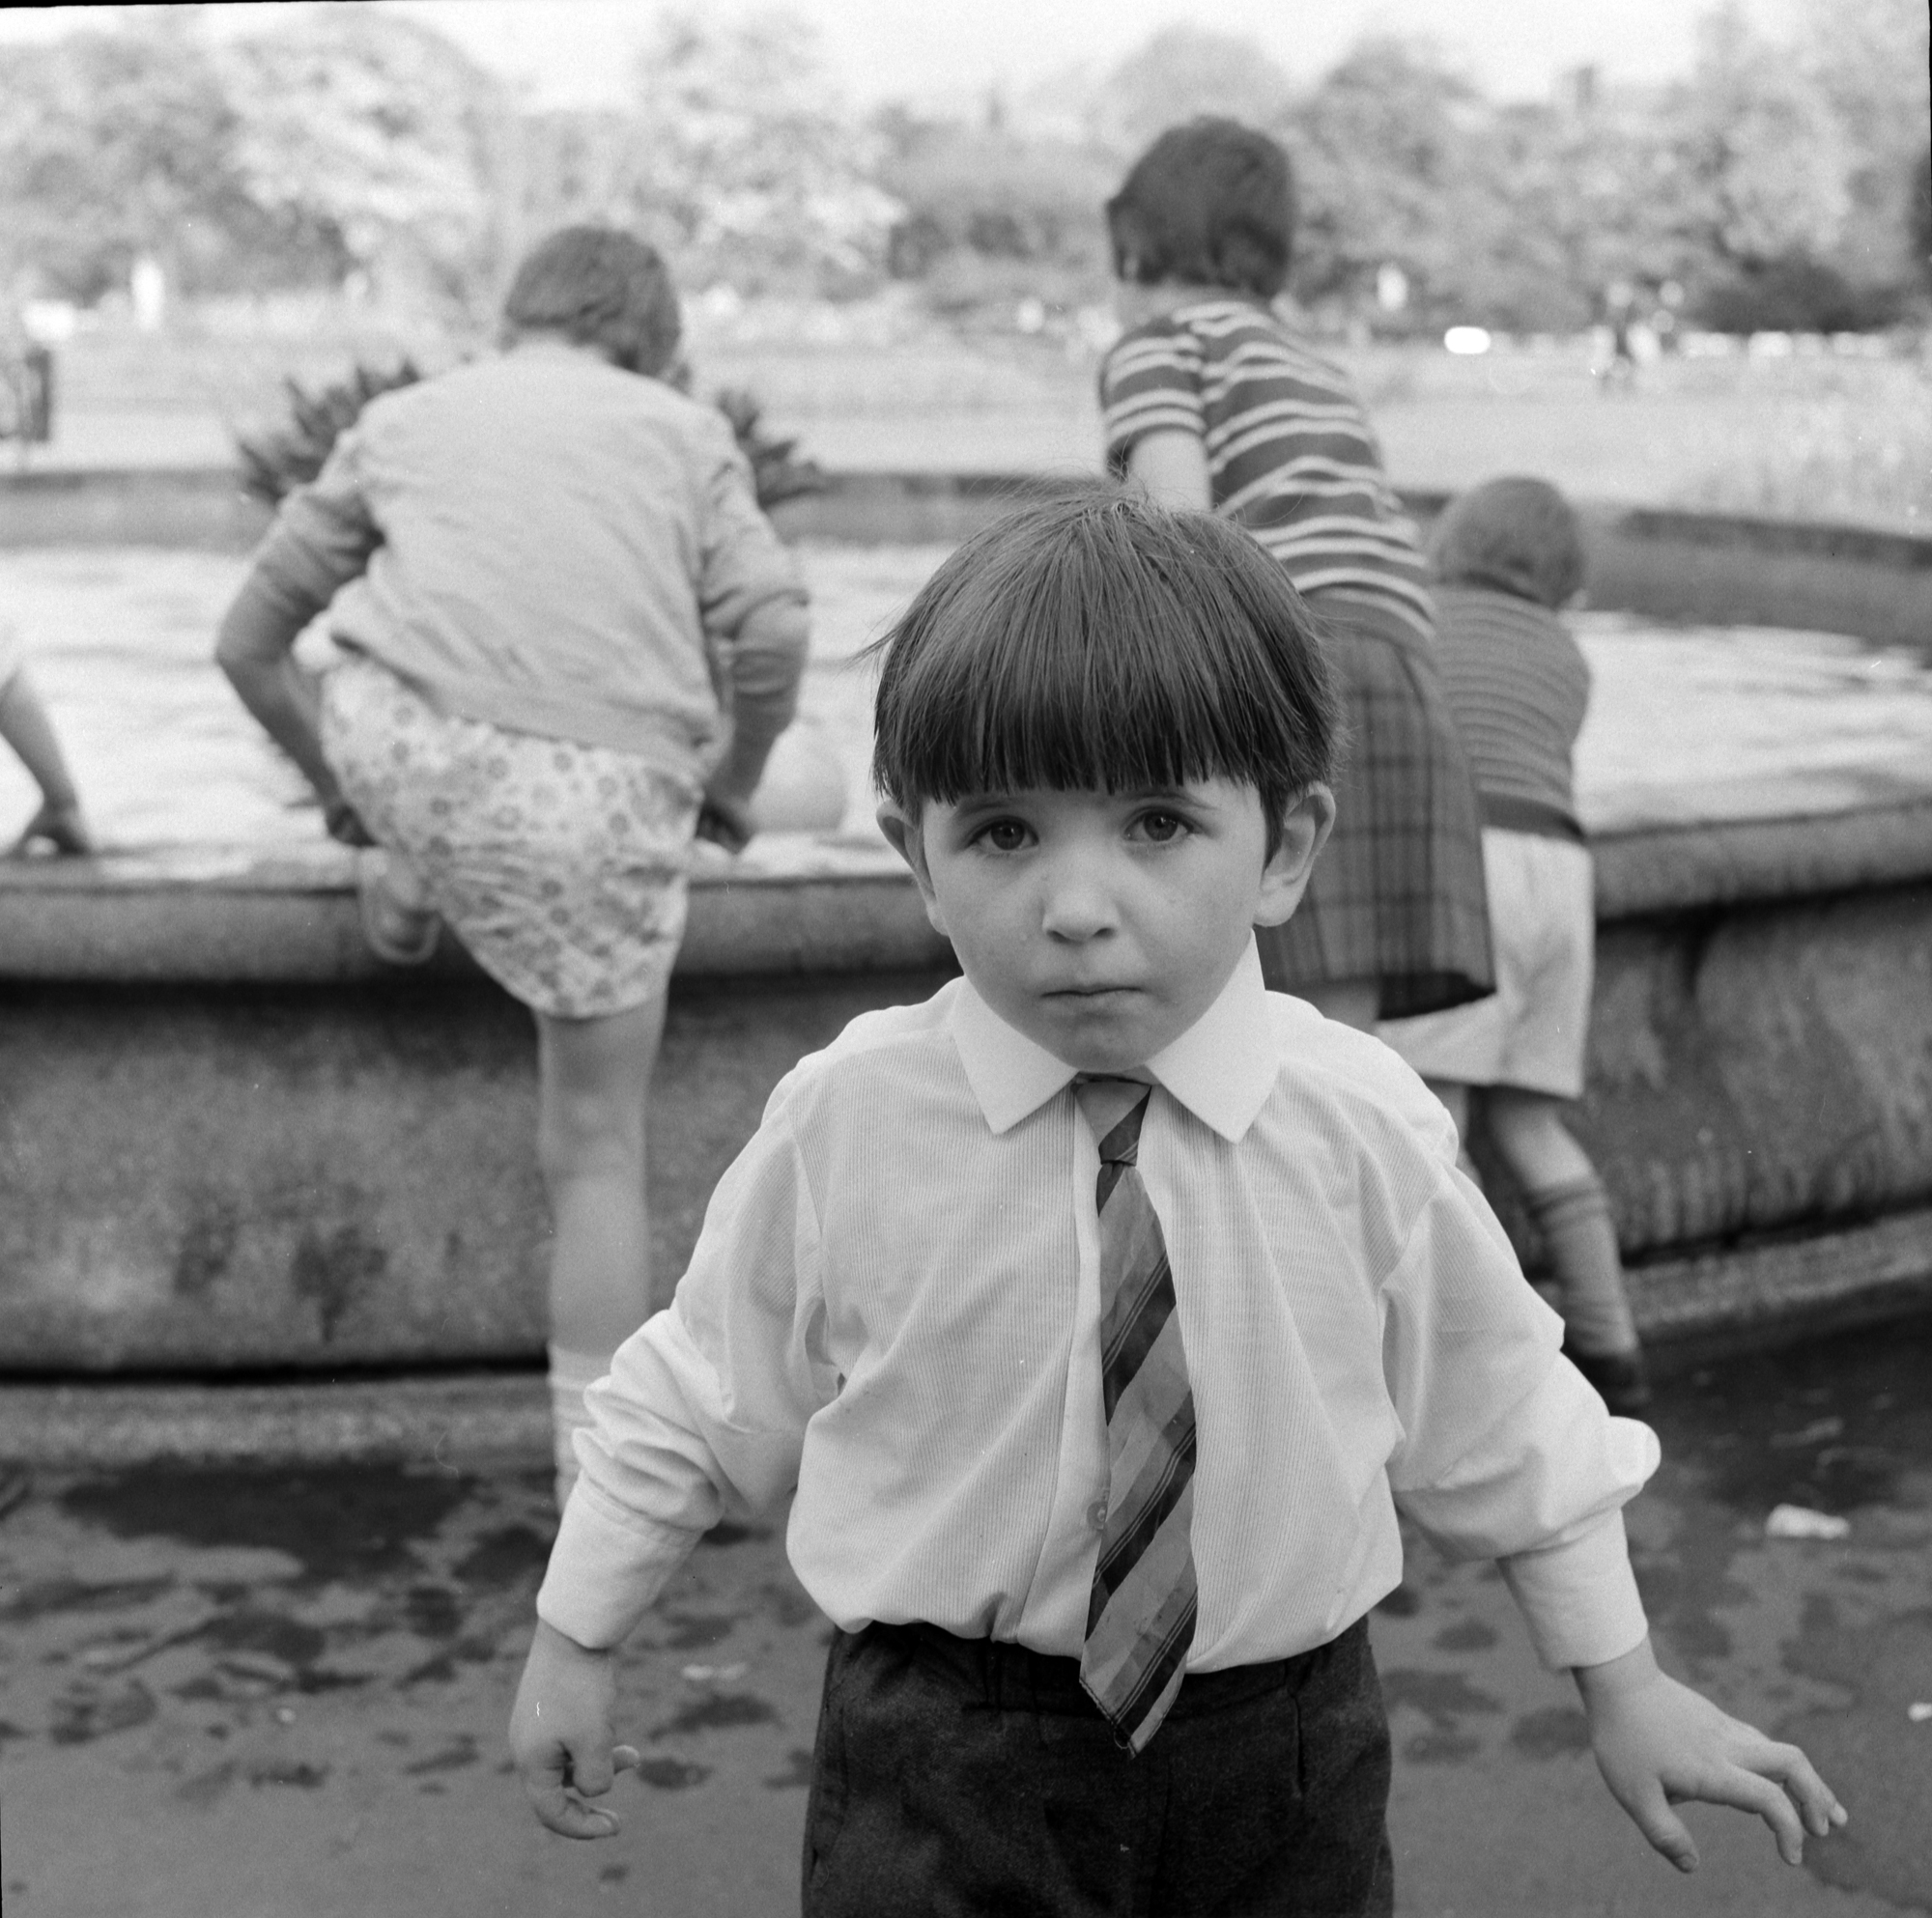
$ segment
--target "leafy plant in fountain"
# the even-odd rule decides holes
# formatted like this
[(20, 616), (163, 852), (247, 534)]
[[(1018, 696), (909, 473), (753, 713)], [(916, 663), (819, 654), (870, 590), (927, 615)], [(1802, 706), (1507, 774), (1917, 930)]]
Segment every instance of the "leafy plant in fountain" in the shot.
[[(384, 371), (357, 362), (347, 378), (311, 391), (291, 377), (283, 381), (291, 409), (288, 421), (260, 435), (236, 437), (244, 493), (271, 507), (318, 475), (337, 438), (377, 395), (413, 383), (425, 377), (412, 359), (405, 357)], [(766, 511), (783, 501), (825, 490), (826, 477), (816, 463), (796, 457), (797, 439), (776, 437), (763, 428), (761, 404), (748, 389), (728, 388), (714, 396), (752, 469), (757, 504)]]
[(772, 437), (762, 426), (762, 403), (747, 388), (723, 388), (714, 394), (713, 403), (729, 423), (739, 447), (751, 465), (757, 502), (766, 512), (782, 501), (822, 492), (827, 484), (826, 476), (816, 462), (796, 458), (797, 438)]
[(273, 508), (289, 493), (315, 479), (337, 439), (355, 420), (369, 401), (381, 393), (415, 383), (424, 376), (407, 355), (384, 372), (357, 362), (348, 378), (311, 392), (291, 377), (282, 381), (291, 407), (288, 422), (255, 437), (236, 437), (243, 493)]

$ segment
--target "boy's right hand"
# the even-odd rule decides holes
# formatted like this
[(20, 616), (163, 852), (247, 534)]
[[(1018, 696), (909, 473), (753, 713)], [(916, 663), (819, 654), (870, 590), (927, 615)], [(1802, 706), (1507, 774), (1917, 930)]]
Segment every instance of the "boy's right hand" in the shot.
[(635, 1747), (613, 1746), (610, 1717), (615, 1690), (612, 1652), (589, 1650), (539, 1621), (513, 1708), (509, 1731), (511, 1751), (526, 1793), (539, 1819), (549, 1829), (575, 1840), (613, 1836), (620, 1822), (611, 1810), (582, 1802), (608, 1793), (618, 1770), (637, 1767), (640, 1758)]

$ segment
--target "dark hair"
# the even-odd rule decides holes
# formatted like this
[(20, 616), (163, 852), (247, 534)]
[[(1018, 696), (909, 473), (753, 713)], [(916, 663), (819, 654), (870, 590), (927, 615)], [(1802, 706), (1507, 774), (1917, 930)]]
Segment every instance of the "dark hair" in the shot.
[(1122, 186), (1105, 208), (1117, 276), (1143, 284), (1169, 282), (1221, 287), (1272, 298), (1286, 282), (1297, 216), (1293, 173), (1288, 155), (1274, 139), (1232, 120), (1204, 116), (1163, 132), (1131, 167)]
[(1538, 478), (1514, 476), (1488, 481), (1455, 498), (1441, 515), (1430, 541), (1431, 559), (1437, 578), (1445, 583), (1486, 586), (1554, 608), (1563, 605), (1584, 583), (1586, 563), (1581, 528), (1575, 511), (1555, 487)]
[(1310, 783), (1328, 776), (1339, 722), (1326, 662), (1310, 611), (1279, 565), (1242, 529), (1204, 514), (1168, 512), (1125, 492), (1094, 487), (1063, 500), (1018, 507), (973, 536), (941, 565), (874, 650), (884, 655), (875, 706), (874, 780), (885, 795), (912, 815), (925, 803), (1037, 787), (1125, 791), (1222, 776), (1258, 789), (1273, 853), (1285, 813)]
[(616, 229), (590, 224), (561, 228), (542, 240), (521, 261), (504, 301), (503, 322), (514, 332), (542, 331), (558, 333), (579, 344), (601, 348), (622, 370), (657, 376), (673, 361), (682, 326), (675, 288), (665, 263), (653, 247)]

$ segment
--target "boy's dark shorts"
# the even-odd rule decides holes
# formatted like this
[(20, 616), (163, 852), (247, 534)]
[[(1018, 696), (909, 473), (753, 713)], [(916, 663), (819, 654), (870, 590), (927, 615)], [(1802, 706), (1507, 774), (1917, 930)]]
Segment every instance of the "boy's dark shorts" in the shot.
[(1077, 1660), (1042, 1656), (1013, 1645), (958, 1639), (928, 1625), (879, 1626), (837, 1636), (829, 1657), (807, 1818), (803, 1904), (806, 1918), (892, 1918), (892, 1914), (998, 1914), (998, 1918), (1084, 1918), (1084, 1914), (1306, 1914), (1306, 1918), (1387, 1918), (1394, 1898), (1385, 1817), (1391, 1769), (1388, 1726), (1363, 1620), (1322, 1648), (1288, 1660), (1193, 1676), (1142, 1756), (1125, 1752), (1079, 1684)]

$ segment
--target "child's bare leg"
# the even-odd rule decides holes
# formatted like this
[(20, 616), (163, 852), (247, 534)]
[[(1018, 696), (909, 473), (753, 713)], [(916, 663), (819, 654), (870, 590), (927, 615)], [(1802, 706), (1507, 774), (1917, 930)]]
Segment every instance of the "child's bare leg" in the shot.
[(1373, 978), (1337, 981), (1323, 981), (1297, 988), (1296, 995), (1313, 1005), (1326, 1017), (1361, 1030), (1372, 1030), (1377, 1021), (1379, 1005), (1379, 981)]
[(643, 1006), (607, 1017), (574, 1020), (539, 1014), (539, 1159), (554, 1214), (551, 1275), (552, 1376), (560, 1493), (576, 1474), (570, 1438), (583, 1420), (582, 1388), (605, 1370), (611, 1354), (650, 1312), (649, 1234), (645, 1181), (645, 1107), (665, 1014), (663, 995)]
[(1547, 1240), (1559, 1283), (1568, 1348), (1605, 1396), (1634, 1409), (1645, 1396), (1635, 1328), (1630, 1312), (1607, 1198), (1590, 1160), (1562, 1122), (1560, 1100), (1513, 1087), (1497, 1086), (1485, 1092), (1484, 1114), (1489, 1136), (1524, 1193), (1525, 1202)]
[(1591, 1161), (1561, 1120), (1562, 1102), (1549, 1096), (1502, 1086), (1486, 1088), (1483, 1101), (1485, 1123), (1500, 1156), (1527, 1196), (1596, 1178)]

